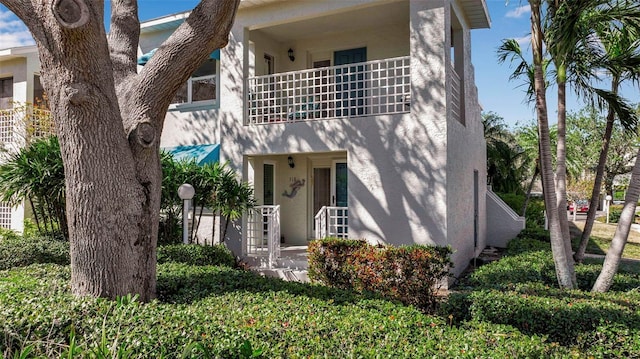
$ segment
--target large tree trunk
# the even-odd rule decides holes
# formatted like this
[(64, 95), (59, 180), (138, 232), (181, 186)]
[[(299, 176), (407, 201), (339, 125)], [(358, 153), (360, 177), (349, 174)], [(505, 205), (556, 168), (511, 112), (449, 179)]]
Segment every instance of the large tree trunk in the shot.
[(558, 281), (560, 288), (573, 289), (572, 271), (570, 269), (559, 219), (554, 177), (551, 154), (550, 136), (548, 123), (546, 98), (542, 59), (542, 35), (540, 13), (540, 0), (530, 0), (531, 10), (532, 38), (532, 46), (534, 69), (534, 85), (536, 97), (536, 106), (540, 146), (541, 172), (543, 183), (545, 203), (549, 224), (552, 252)]
[(41, 62), (41, 77), (54, 117), (65, 169), (67, 213), (71, 246), (72, 290), (74, 294), (113, 298), (131, 293), (137, 294), (145, 301), (155, 297), (156, 273), (156, 250), (160, 201), (161, 173), (159, 155), (159, 140), (166, 111), (173, 95), (212, 51), (225, 45), (239, 1), (223, 1), (203, 0), (184, 23), (159, 49), (140, 74), (136, 73), (136, 60), (139, 32), (136, 1), (112, 0), (111, 32), (107, 41), (103, 23), (103, 1), (49, 0), (27, 2), (15, 0), (0, 0), (25, 23), (33, 35), (37, 45)]
[[(576, 262), (582, 262), (584, 257), (590, 236), (592, 231), (599, 202), (601, 190), (609, 148), (615, 120), (615, 114), (613, 108), (609, 106), (606, 125), (601, 149), (600, 153), (593, 186), (589, 209), (579, 244), (574, 256)], [(616, 75), (612, 81), (612, 91), (617, 94), (619, 81)]]
[(633, 169), (629, 186), (625, 198), (625, 203), (613, 238), (608, 251), (606, 255), (602, 270), (595, 283), (592, 289), (593, 292), (604, 292), (608, 290), (613, 282), (614, 275), (617, 273), (624, 248), (627, 242), (631, 226), (634, 220), (636, 207), (640, 194), (640, 160), (637, 158), (640, 157), (640, 149), (639, 149)]

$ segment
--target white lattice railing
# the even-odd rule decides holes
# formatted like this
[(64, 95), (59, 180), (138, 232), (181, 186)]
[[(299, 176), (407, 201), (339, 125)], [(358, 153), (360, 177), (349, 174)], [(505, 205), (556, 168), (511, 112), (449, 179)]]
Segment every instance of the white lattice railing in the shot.
[(23, 140), (30, 142), (36, 139), (55, 134), (51, 112), (47, 110), (36, 108), (31, 105), (23, 105), (9, 109), (4, 109), (0, 110), (0, 143), (11, 144)]
[(246, 218), (246, 233), (244, 246), (245, 254), (250, 255), (267, 255), (269, 268), (272, 268), (277, 260), (280, 256), (280, 205), (273, 206), (258, 206), (250, 210)]
[(410, 72), (410, 57), (402, 57), (312, 69), (247, 78), (247, 87), (249, 91), (247, 99), (247, 124), (263, 124), (337, 118), (403, 113), (409, 112), (411, 79)]
[(321, 239), (329, 237), (342, 238), (348, 238), (348, 207), (333, 207), (323, 206), (315, 216), (315, 236), (317, 239)]

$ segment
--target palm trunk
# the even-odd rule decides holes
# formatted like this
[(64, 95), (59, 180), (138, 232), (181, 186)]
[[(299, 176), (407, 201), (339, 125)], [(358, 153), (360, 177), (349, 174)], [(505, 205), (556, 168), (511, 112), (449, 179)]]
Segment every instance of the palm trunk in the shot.
[(539, 167), (538, 165), (539, 159), (536, 159), (536, 165), (535, 167), (533, 176), (528, 186), (528, 187), (525, 199), (522, 210), (522, 212), (521, 216), (525, 217), (529, 201), (530, 201), (531, 193), (533, 185), (540, 171), (539, 172)]
[[(586, 250), (595, 219), (601, 190), (609, 147), (615, 119), (615, 114), (610, 105), (607, 116), (607, 120), (600, 153), (593, 186), (589, 209), (587, 213), (585, 224), (575, 256), (575, 261), (579, 262), (583, 261)], [(612, 92), (617, 93), (619, 83), (619, 79), (616, 75), (612, 81)]]
[(572, 254), (572, 246), (570, 233), (569, 229), (567, 212), (566, 208), (567, 204), (566, 193), (566, 96), (566, 68), (564, 64), (557, 64), (558, 107), (557, 130), (556, 182), (556, 186), (557, 208), (562, 236), (564, 240), (568, 269), (571, 274), (573, 285), (577, 286), (577, 280), (575, 274), (574, 262)]
[(33, 200), (30, 196), (28, 199), (32, 210), (35, 222), (39, 232), (42, 232), (42, 228), (41, 227), (37, 209), (34, 206)]
[(595, 283), (592, 289), (593, 292), (604, 292), (608, 290), (613, 282), (613, 279), (618, 270), (624, 248), (627, 242), (630, 229), (634, 219), (636, 206), (640, 195), (640, 162), (637, 157), (640, 157), (640, 150), (639, 148), (634, 166), (630, 182), (625, 198), (625, 204), (618, 222), (617, 228), (604, 261), (602, 270)]
[(560, 288), (570, 289), (574, 287), (570, 268), (568, 263), (566, 250), (559, 219), (552, 164), (550, 138), (547, 112), (547, 108), (542, 60), (542, 34), (540, 14), (540, 0), (530, 0), (531, 10), (532, 38), (532, 46), (534, 69), (534, 85), (536, 96), (536, 106), (540, 146), (541, 174), (543, 181), (545, 204), (548, 216), (552, 251), (557, 277)]

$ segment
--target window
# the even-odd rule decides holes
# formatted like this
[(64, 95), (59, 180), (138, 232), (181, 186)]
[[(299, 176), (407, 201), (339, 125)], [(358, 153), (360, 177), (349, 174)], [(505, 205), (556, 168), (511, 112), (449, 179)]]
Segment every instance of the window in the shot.
[(12, 105), (13, 97), (13, 78), (12, 77), (8, 78), (0, 78), (0, 109), (7, 109), (12, 108), (13, 104)]
[(34, 88), (33, 99), (34, 105), (35, 105), (40, 108), (46, 109), (49, 107), (47, 98), (40, 80), (40, 76), (38, 75), (34, 75)]
[(275, 185), (274, 176), (274, 164), (264, 164), (263, 167), (264, 171), (263, 184), (263, 205), (275, 205), (274, 196), (274, 189)]
[(275, 61), (273, 56), (266, 53), (264, 55), (265, 71), (265, 75), (270, 75), (275, 73)]
[(192, 74), (191, 78), (178, 90), (172, 101), (172, 104), (185, 104), (216, 100), (217, 84), (217, 72), (218, 60), (210, 58)]

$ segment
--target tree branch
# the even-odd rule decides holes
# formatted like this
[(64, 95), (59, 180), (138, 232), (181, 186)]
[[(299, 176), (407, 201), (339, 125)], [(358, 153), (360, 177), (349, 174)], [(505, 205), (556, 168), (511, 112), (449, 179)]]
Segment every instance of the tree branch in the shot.
[(21, 0), (0, 0), (0, 4), (4, 5), (20, 19), (27, 27), (36, 41), (45, 40), (46, 36), (42, 22), (37, 17), (32, 15), (37, 12), (36, 11), (31, 1)]
[[(161, 131), (164, 115), (157, 116), (165, 113), (175, 92), (186, 82), (191, 75), (208, 57), (214, 50), (224, 47), (228, 42), (228, 36), (234, 21), (236, 13), (240, 0), (202, 0), (185, 21), (159, 48), (140, 73), (137, 79), (137, 84), (131, 90), (130, 96), (140, 99), (146, 106), (150, 118), (159, 120), (152, 124)], [(137, 125), (130, 123), (125, 125), (125, 129), (131, 129)], [(140, 114), (136, 116), (127, 116), (131, 119), (147, 117)]]
[(136, 61), (140, 30), (140, 25), (138, 17), (138, 6), (136, 0), (113, 0), (111, 10), (111, 25), (108, 40), (111, 60), (113, 64), (114, 77), (117, 93), (124, 78), (136, 74), (137, 70), (137, 66)]

